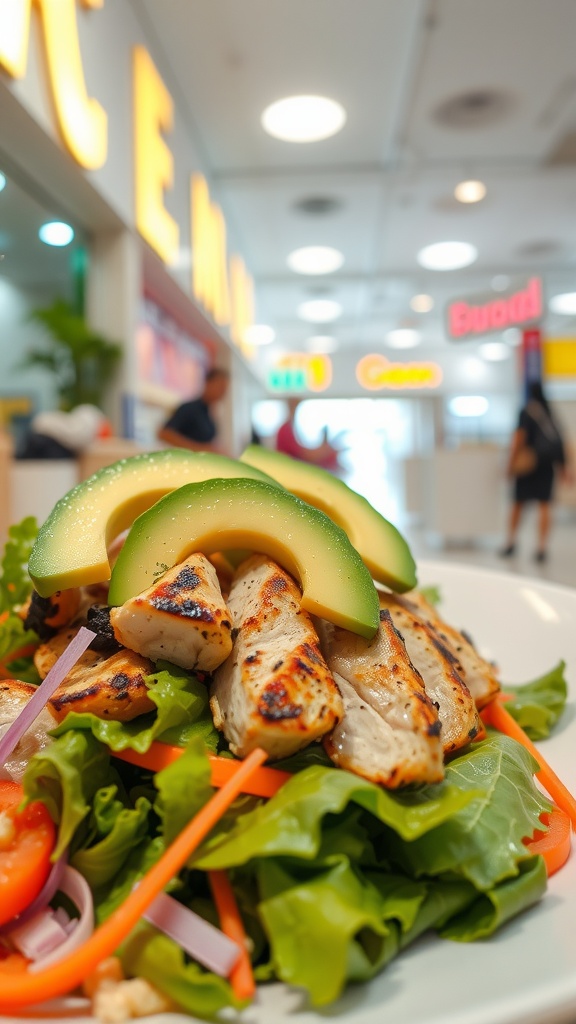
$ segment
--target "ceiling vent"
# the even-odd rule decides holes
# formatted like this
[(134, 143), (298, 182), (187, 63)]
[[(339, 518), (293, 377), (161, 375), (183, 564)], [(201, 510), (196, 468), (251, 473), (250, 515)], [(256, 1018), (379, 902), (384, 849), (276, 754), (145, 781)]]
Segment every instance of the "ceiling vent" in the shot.
[(514, 104), (512, 96), (505, 92), (486, 88), (469, 91), (451, 98), (442, 102), (433, 112), (434, 119), (443, 126), (453, 129), (471, 130), (490, 126), (504, 118), (510, 111)]
[(563, 246), (558, 242), (551, 240), (536, 240), (524, 244), (517, 248), (516, 253), (518, 257), (535, 261), (548, 259), (559, 256), (563, 250)]
[(296, 211), (307, 216), (324, 216), (335, 213), (344, 205), (342, 201), (334, 197), (326, 196), (309, 196), (297, 201), (294, 205)]

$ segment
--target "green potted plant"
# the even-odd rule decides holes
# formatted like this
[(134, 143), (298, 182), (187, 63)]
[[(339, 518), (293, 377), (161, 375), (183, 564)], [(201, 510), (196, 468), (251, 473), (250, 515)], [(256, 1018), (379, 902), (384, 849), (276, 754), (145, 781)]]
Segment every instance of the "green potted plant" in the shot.
[(106, 386), (109, 382), (122, 355), (122, 345), (111, 341), (89, 327), (84, 318), (66, 301), (58, 298), (51, 306), (34, 309), (31, 314), (31, 319), (40, 323), (47, 329), (51, 346), (46, 348), (33, 348), (27, 354), (22, 364), (24, 368), (41, 367), (53, 374), (56, 380), (60, 409), (67, 411), (86, 403), (102, 407)]

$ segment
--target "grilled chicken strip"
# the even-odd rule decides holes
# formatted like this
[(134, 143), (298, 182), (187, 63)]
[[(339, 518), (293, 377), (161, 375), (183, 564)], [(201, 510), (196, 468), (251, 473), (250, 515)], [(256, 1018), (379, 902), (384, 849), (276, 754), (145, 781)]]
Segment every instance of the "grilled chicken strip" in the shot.
[(396, 627), (403, 637), (410, 660), (423, 678), (427, 695), (437, 707), (442, 729), (443, 752), (449, 753), (465, 745), (478, 734), (480, 723), (475, 703), (463, 678), (463, 670), (456, 656), (442, 640), (436, 631), (417, 614), (405, 607), (394, 595), (379, 590), (380, 607), (389, 611)]
[(322, 650), (342, 696), (344, 704), (344, 717), (324, 741), (324, 747), (335, 764), (390, 789), (416, 782), (436, 782), (443, 778), (443, 757), (440, 722), (436, 708), (426, 693), (423, 680), (410, 661), (404, 642), (394, 625), (389, 610), (381, 609), (380, 626), (375, 637), (370, 641), (323, 621), (320, 628)]
[(153, 660), (166, 659), (185, 669), (211, 672), (226, 660), (232, 649), (231, 630), (231, 616), (222, 596), (214, 567), (203, 554), (195, 553), (168, 571), (146, 591), (111, 611), (110, 618), (115, 636), (121, 644)]
[(501, 687), (492, 665), (481, 656), (467, 636), (444, 621), (434, 606), (427, 601), (423, 594), (417, 591), (412, 591), (397, 598), (401, 604), (418, 615), (437, 631), (442, 641), (452, 648), (462, 667), (464, 678), (478, 709), (482, 708), (491, 701)]
[[(20, 781), (32, 756), (46, 747), (51, 740), (47, 733), (58, 724), (57, 718), (49, 707), (45, 707), (40, 713), (20, 740), (6, 762), (0, 766), (0, 777)], [(35, 686), (16, 680), (1, 680), (0, 685), (0, 737), (3, 736), (37, 690)]]
[(236, 638), (231, 656), (216, 672), (212, 683), (210, 703), (216, 727), (223, 731), (234, 754), (245, 756), (258, 745), (266, 750), (272, 759), (289, 756), (331, 730), (343, 714), (342, 698), (320, 652), (317, 635), (309, 615), (300, 607), (301, 595), (293, 579), (281, 568), (265, 556), (256, 555), (243, 562), (235, 575), (228, 601)]
[[(154, 672), (154, 666), (151, 661), (130, 650), (122, 649), (111, 656), (99, 651), (88, 648), (57, 689), (48, 703), (60, 722), (69, 711), (90, 712), (100, 717), (128, 721), (154, 708), (143, 679)], [(52, 666), (76, 634), (79, 627), (73, 626), (60, 632), (51, 640), (39, 647), (34, 656), (34, 663), (41, 677), (45, 677)]]

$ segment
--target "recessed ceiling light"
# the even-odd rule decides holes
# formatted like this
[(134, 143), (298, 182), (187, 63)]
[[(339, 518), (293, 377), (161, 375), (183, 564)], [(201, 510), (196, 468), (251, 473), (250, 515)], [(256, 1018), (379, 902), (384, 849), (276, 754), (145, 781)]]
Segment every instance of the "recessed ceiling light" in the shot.
[(0, 172), (0, 193), (4, 189), (7, 183), (6, 175), (2, 172)]
[(550, 300), (549, 307), (552, 312), (564, 315), (576, 315), (576, 292), (568, 292), (553, 296)]
[(273, 103), (265, 109), (261, 117), (262, 126), (266, 132), (276, 138), (289, 142), (304, 143), (325, 139), (340, 131), (346, 120), (346, 112), (340, 104), (330, 98), (314, 95), (299, 95), (285, 98)]
[(387, 333), (386, 338), (387, 343), (390, 347), (397, 348), (410, 348), (418, 345), (421, 338), (420, 332), (411, 328), (398, 328)]
[(38, 233), (41, 241), (48, 245), (59, 247), (63, 247), (71, 243), (74, 237), (74, 230), (69, 224), (59, 221), (53, 221), (45, 223), (41, 226)]
[(297, 311), (300, 318), (309, 322), (321, 323), (334, 321), (339, 318), (342, 312), (342, 308), (341, 304), (334, 300), (328, 299), (315, 299), (308, 300), (300, 304)]
[(450, 412), (457, 417), (475, 417), (484, 415), (488, 409), (488, 400), (483, 396), (458, 396), (451, 399), (448, 404)]
[(425, 293), (414, 295), (410, 301), (410, 306), (415, 312), (424, 313), (431, 311), (434, 306), (434, 300), (432, 296)]
[(337, 339), (331, 336), (325, 335), (316, 335), (307, 339), (306, 345), (308, 352), (319, 354), (327, 354), (335, 351), (339, 348)]
[(268, 345), (274, 341), (276, 336), (276, 332), (271, 326), (263, 324), (252, 324), (245, 329), (244, 334), (244, 341), (250, 345), (259, 346)]
[(511, 327), (503, 331), (502, 338), (509, 346), (518, 346), (522, 340), (522, 333), (520, 329), (515, 327)]
[(494, 291), (504, 291), (508, 289), (510, 285), (510, 276), (503, 274), (498, 274), (493, 277), (491, 281), (491, 285)]
[(334, 248), (321, 246), (308, 246), (293, 251), (288, 257), (287, 261), (290, 268), (297, 273), (313, 275), (329, 274), (339, 269), (344, 264), (344, 256), (340, 251)]
[(471, 204), (479, 202), (485, 198), (487, 191), (485, 184), (478, 180), (466, 180), (460, 182), (454, 189), (455, 198), (462, 203)]
[(508, 359), (511, 354), (511, 350), (509, 346), (503, 342), (493, 341), (489, 342), (486, 342), (481, 345), (479, 350), (484, 359), (490, 361), (502, 361)]
[(427, 269), (443, 271), (458, 269), (471, 265), (477, 258), (478, 254), (476, 247), (469, 243), (457, 241), (447, 241), (432, 244), (425, 247), (418, 252), (417, 259), (420, 265)]

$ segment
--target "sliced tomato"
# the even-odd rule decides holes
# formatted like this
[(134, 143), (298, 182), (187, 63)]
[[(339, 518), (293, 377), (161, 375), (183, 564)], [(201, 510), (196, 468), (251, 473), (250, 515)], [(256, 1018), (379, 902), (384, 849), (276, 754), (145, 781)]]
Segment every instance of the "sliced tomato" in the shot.
[(39, 802), (32, 802), (21, 811), (17, 811), (24, 798), (23, 786), (13, 781), (0, 780), (0, 925), (4, 924), (23, 911), (39, 894), (48, 876), (51, 867), (50, 858), (56, 839), (56, 828), (45, 806)]
[(532, 838), (522, 840), (532, 854), (543, 856), (546, 866), (548, 876), (550, 876), (562, 867), (569, 857), (571, 850), (571, 823), (567, 814), (556, 806), (550, 813), (544, 812), (539, 818), (547, 828), (546, 832), (536, 830)]

